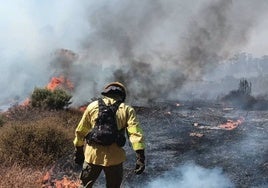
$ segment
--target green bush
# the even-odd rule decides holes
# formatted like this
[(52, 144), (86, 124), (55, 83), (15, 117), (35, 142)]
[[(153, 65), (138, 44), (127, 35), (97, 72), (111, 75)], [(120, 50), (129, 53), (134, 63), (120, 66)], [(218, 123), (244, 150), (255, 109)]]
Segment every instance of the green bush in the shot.
[(60, 158), (66, 155), (69, 151), (73, 149), (72, 140), (72, 136), (69, 131), (65, 128), (56, 124), (53, 119), (47, 119), (44, 121), (34, 122), (30, 122), (26, 124), (20, 124), (5, 126), (1, 128), (0, 135), (0, 161), (5, 163), (9, 162), (10, 164), (17, 163), (23, 166), (40, 167), (44, 167), (51, 164)]
[(43, 89), (39, 88), (35, 88), (31, 96), (31, 103), (32, 107), (37, 107), (47, 109), (54, 109), (58, 110), (63, 109), (67, 107), (71, 104), (70, 100), (72, 96), (68, 94), (65, 90), (61, 89), (57, 89), (53, 91), (49, 90), (45, 88)]

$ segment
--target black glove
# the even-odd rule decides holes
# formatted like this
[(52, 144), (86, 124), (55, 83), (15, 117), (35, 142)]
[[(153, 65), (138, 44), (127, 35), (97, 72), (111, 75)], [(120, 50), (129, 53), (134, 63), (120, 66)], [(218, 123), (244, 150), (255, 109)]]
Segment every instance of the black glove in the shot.
[(144, 150), (137, 150), (136, 153), (136, 166), (134, 172), (137, 174), (141, 174), (145, 169), (145, 157)]
[(82, 166), (84, 161), (84, 153), (83, 146), (79, 146), (75, 148), (74, 159), (75, 163)]

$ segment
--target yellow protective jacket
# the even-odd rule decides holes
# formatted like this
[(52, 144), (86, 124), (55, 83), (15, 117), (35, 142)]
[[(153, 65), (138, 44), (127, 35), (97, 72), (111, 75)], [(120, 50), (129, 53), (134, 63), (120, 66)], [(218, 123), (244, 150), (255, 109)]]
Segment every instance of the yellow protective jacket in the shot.
[[(117, 111), (116, 116), (118, 129), (126, 128), (129, 136), (129, 141), (131, 142), (133, 150), (145, 149), (144, 137), (143, 132), (140, 126), (140, 124), (135, 112), (134, 108), (124, 103), (121, 103)], [(85, 151), (85, 161), (96, 165), (109, 166), (120, 164), (126, 160), (126, 156), (125, 151), (122, 147), (120, 147), (115, 143), (111, 144), (113, 145), (108, 146), (94, 145), (90, 145), (86, 144)], [(83, 146), (85, 142), (85, 137), (91, 130), (94, 126), (98, 115), (98, 101), (93, 101), (95, 102), (90, 103), (84, 113), (75, 131), (75, 138), (73, 142), (75, 146)], [(114, 104), (115, 100), (113, 98), (104, 97), (104, 101), (106, 105)]]

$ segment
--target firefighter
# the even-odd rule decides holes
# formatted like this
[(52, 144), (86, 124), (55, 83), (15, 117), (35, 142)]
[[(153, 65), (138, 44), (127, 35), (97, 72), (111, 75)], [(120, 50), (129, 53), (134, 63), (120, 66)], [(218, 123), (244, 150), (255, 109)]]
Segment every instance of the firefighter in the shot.
[[(75, 131), (75, 137), (73, 142), (75, 147), (74, 159), (76, 164), (83, 166), (80, 176), (83, 187), (88, 188), (92, 187), (102, 171), (104, 171), (106, 182), (106, 187), (111, 188), (119, 188), (122, 182), (123, 176), (123, 163), (126, 159), (126, 155), (125, 150), (116, 143), (106, 146), (95, 144), (86, 144), (85, 139), (86, 135), (91, 131), (95, 124), (98, 113), (98, 101), (94, 101), (88, 105)], [(134, 172), (137, 174), (141, 174), (145, 168), (145, 147), (143, 131), (140, 124), (133, 107), (124, 103), (126, 96), (126, 88), (121, 82), (112, 82), (107, 85), (101, 93), (103, 96), (103, 100), (106, 105), (112, 104), (119, 100), (123, 101), (118, 108), (116, 115), (117, 125), (119, 130), (125, 128), (129, 140), (136, 155), (136, 162)]]

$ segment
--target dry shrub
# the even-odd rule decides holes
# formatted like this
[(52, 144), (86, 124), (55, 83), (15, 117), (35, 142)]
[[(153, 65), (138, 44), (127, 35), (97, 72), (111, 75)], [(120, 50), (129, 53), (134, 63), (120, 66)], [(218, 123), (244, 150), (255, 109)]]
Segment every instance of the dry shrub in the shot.
[[(68, 159), (72, 160), (72, 156), (68, 157), (74, 150), (72, 142), (74, 137), (74, 131), (81, 117), (82, 113), (76, 109), (54, 110), (47, 110), (39, 108), (33, 108), (29, 106), (14, 106), (6, 112), (1, 114), (2, 115), (3, 123), (0, 127), (0, 188), (16, 187), (37, 188), (43, 187), (40, 178), (44, 178), (45, 172), (60, 161)], [(43, 169), (43, 173), (39, 170)]]
[(38, 170), (30, 168), (23, 168), (16, 164), (12, 164), (14, 165), (10, 166), (11, 167), (3, 166), (0, 169), (0, 188), (23, 188), (21, 187), (30, 188), (40, 188), (40, 182), (38, 182), (38, 181), (42, 175), (42, 172)]
[(51, 164), (58, 159), (63, 156), (69, 151), (73, 149), (72, 141), (74, 132), (69, 130), (65, 128), (53, 117), (48, 117), (37, 121), (27, 122), (17, 122), (16, 124), (3, 126), (0, 133), (0, 161), (11, 164), (15, 162), (24, 167), (44, 167)]
[(4, 123), (4, 118), (2, 114), (0, 114), (0, 127), (2, 127)]
[(77, 124), (82, 116), (82, 112), (77, 109), (71, 108), (66, 109), (62, 110), (49, 110), (40, 108), (36, 108), (29, 106), (12, 106), (12, 107), (2, 114), (3, 118), (3, 124), (12, 124), (25, 123), (35, 121), (35, 122), (41, 120), (45, 121), (45, 119), (53, 117), (54, 118), (52, 123), (57, 120), (58, 125), (62, 125), (66, 127), (76, 127)]

